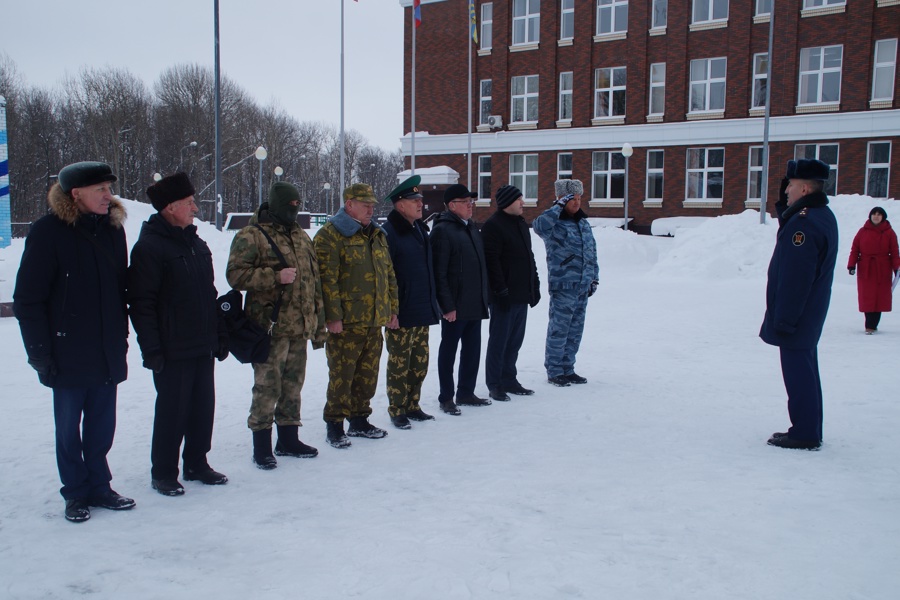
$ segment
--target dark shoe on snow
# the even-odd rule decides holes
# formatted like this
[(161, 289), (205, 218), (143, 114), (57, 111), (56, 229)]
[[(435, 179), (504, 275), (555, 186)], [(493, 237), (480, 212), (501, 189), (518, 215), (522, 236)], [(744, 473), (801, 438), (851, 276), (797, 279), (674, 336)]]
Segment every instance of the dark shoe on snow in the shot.
[(548, 382), (556, 386), (561, 387), (567, 387), (571, 385), (571, 384), (567, 376), (563, 375), (552, 377), (548, 377)]
[(768, 445), (789, 449), (818, 450), (821, 446), (821, 441), (817, 440), (796, 440), (784, 435), (785, 436), (778, 437), (772, 436), (767, 442)]
[(175, 479), (168, 480), (156, 479), (152, 479), (151, 484), (152, 487), (161, 494), (167, 496), (179, 496), (185, 493), (183, 486)]
[(445, 413), (451, 415), (457, 416), (461, 415), (461, 412), (457, 406), (451, 399), (447, 401), (443, 401), (439, 403), (440, 409)]
[(99, 507), (111, 510), (128, 510), (134, 508), (135, 504), (134, 500), (120, 495), (116, 492), (111, 490), (102, 495), (90, 498), (88, 502), (91, 507)]
[(318, 450), (315, 448), (306, 444), (299, 440), (298, 433), (299, 426), (295, 425), (291, 426), (281, 426), (277, 426), (278, 438), (274, 450), (274, 454), (278, 456), (287, 456), (299, 458), (311, 458), (318, 456)]
[(386, 431), (370, 424), (366, 417), (355, 417), (349, 419), (349, 426), (347, 431), (347, 435), (353, 437), (363, 437), (371, 439), (378, 439), (386, 437), (388, 435)]
[(264, 470), (271, 470), (277, 468), (277, 462), (272, 452), (272, 445), (271, 441), (272, 435), (272, 428), (252, 432), (253, 438), (253, 460), (259, 469)]
[(407, 412), (406, 416), (409, 420), (416, 421), (422, 421), (435, 420), (435, 417), (431, 415), (426, 413), (420, 409), (415, 409)]
[(193, 468), (184, 467), (183, 478), (189, 481), (198, 481), (206, 485), (222, 485), (228, 482), (227, 476), (214, 470), (207, 465), (203, 465)]
[(391, 416), (390, 419), (393, 425), (397, 428), (406, 430), (411, 429), (410, 419), (405, 415), (400, 415), (398, 416)]
[(334, 448), (343, 449), (351, 446), (351, 442), (344, 432), (343, 420), (339, 422), (326, 422), (327, 430), (327, 434), (326, 438), (328, 443)]
[(510, 386), (505, 386), (505, 391), (510, 394), (517, 395), (528, 396), (534, 394), (534, 390), (528, 389), (523, 387), (520, 383), (516, 382), (516, 383)]
[(589, 381), (587, 379), (573, 372), (573, 373), (563, 376), (572, 384), (585, 384)]
[(67, 521), (74, 522), (83, 522), (89, 520), (91, 515), (90, 508), (87, 501), (85, 499), (77, 498), (66, 500), (65, 517)]
[(495, 401), (499, 401), (506, 402), (510, 401), (510, 396), (500, 388), (495, 388), (489, 391), (489, 396), (491, 400)]
[(456, 403), (457, 405), (470, 406), (484, 406), (491, 405), (492, 401), (488, 399), (481, 398), (474, 394), (469, 395), (461, 397), (457, 395)]

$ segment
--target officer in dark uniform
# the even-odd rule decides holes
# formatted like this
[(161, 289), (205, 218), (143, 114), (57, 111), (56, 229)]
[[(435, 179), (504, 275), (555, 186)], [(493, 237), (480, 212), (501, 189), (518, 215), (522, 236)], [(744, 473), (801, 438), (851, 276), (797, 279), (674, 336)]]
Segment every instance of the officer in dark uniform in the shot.
[(822, 444), (823, 399), (817, 359), (817, 348), (829, 305), (838, 245), (838, 231), (835, 216), (828, 207), (828, 199), (822, 189), (829, 176), (829, 165), (819, 160), (802, 159), (789, 161), (780, 199), (775, 205), (779, 220), (776, 244), (769, 267), (766, 297), (766, 311), (760, 334), (764, 342), (779, 347), (784, 382), (788, 397), (788, 410), (792, 425), (787, 432), (773, 434), (767, 444), (784, 448), (817, 450)]

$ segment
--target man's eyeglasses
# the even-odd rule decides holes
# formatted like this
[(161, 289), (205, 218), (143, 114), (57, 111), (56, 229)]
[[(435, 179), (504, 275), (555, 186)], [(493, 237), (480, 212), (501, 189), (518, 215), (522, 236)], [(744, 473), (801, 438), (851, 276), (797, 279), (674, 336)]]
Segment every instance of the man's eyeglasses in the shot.
[(472, 199), (469, 199), (464, 198), (460, 199), (456, 199), (451, 201), (452, 202), (459, 203), (463, 203), (468, 205), (472, 205), (476, 204), (476, 200)]

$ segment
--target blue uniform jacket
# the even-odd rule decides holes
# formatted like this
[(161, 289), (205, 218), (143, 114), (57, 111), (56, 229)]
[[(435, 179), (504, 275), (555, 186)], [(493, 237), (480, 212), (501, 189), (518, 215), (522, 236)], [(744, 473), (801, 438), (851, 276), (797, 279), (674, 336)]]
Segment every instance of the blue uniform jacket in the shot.
[(583, 211), (579, 211), (573, 217), (564, 212), (562, 206), (554, 205), (536, 218), (532, 224), (534, 231), (541, 237), (545, 244), (548, 269), (549, 291), (564, 290), (587, 291), (592, 281), (599, 278), (599, 270), (596, 243), (590, 226)]
[(391, 211), (383, 228), (388, 237), (389, 250), (397, 280), (399, 300), (399, 312), (398, 317), (400, 327), (414, 327), (435, 325), (440, 321), (441, 313), (437, 303), (432, 254), (427, 228), (419, 219), (412, 224), (396, 211)]

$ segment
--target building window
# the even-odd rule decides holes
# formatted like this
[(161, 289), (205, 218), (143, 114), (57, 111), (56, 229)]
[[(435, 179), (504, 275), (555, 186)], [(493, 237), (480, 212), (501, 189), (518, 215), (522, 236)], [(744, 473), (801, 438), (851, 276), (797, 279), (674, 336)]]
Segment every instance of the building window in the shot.
[(646, 178), (646, 200), (651, 201), (662, 201), (663, 197), (664, 167), (664, 150), (648, 150), (647, 155)]
[(766, 103), (768, 68), (768, 53), (760, 53), (754, 55), (753, 72), (753, 87), (751, 108), (764, 108)]
[(690, 96), (690, 112), (711, 111), (724, 111), (726, 83), (726, 72), (727, 58), (720, 58), (692, 60), (690, 68), (691, 85)]
[(664, 113), (665, 109), (665, 85), (666, 63), (653, 63), (650, 68), (650, 83), (649, 114), (655, 115)]
[(597, 35), (611, 34), (627, 31), (628, 17), (628, 0), (597, 0)]
[(489, 155), (478, 156), (478, 196), (479, 200), (490, 200), (491, 196), (491, 156)]
[(772, 0), (755, 0), (755, 15), (758, 16), (767, 15), (771, 14)]
[(803, 9), (809, 9), (830, 6), (842, 5), (846, 4), (846, 0), (804, 0)]
[(509, 183), (523, 192), (524, 201), (537, 201), (538, 193), (538, 154), (511, 154), (510, 158)]
[(480, 81), (480, 115), (479, 124), (488, 124), (488, 119), (491, 115), (492, 107), (492, 80), (488, 79)]
[(693, 4), (692, 21), (693, 24), (715, 21), (727, 20), (728, 16), (729, 3), (728, 0), (694, 0)]
[(822, 161), (830, 166), (829, 178), (824, 187), (824, 192), (829, 195), (836, 194), (837, 187), (839, 144), (806, 144), (806, 145), (795, 145), (795, 159), (817, 159)]
[(800, 58), (799, 104), (803, 105), (840, 102), (841, 73), (842, 65), (842, 45), (831, 46), (807, 48), (801, 49)]
[(511, 123), (537, 122), (538, 118), (538, 75), (532, 75), (530, 76), (518, 76), (512, 78), (511, 119)]
[(752, 201), (761, 202), (761, 191), (763, 188), (763, 146), (756, 146), (749, 149), (748, 184), (747, 200)]
[(653, 0), (652, 7), (652, 23), (651, 27), (655, 29), (658, 28), (665, 28), (667, 25), (667, 0)]
[(867, 156), (866, 195), (876, 198), (888, 198), (888, 190), (891, 155), (891, 142), (869, 142)]
[(572, 179), (573, 175), (573, 157), (572, 153), (558, 153), (557, 170), (557, 180), (568, 179)]
[(565, 72), (560, 74), (559, 101), (559, 120), (572, 120), (572, 108), (573, 72)]
[(540, 15), (540, 0), (513, 0), (512, 37), (514, 45), (539, 43)]
[(723, 199), (724, 179), (724, 148), (696, 148), (687, 150), (687, 180), (686, 201), (696, 201), (719, 200)]
[(599, 151), (593, 152), (592, 161), (592, 200), (603, 201), (624, 201), (625, 159), (621, 152), (615, 151)]
[(493, 22), (492, 17), (492, 3), (488, 2), (481, 5), (481, 27), (479, 39), (481, 49), (488, 50), (492, 48), (492, 26)]
[(560, 39), (570, 39), (574, 38), (574, 0), (561, 0), (561, 12), (560, 35)]
[(601, 68), (596, 70), (595, 83), (595, 109), (594, 114), (595, 118), (624, 116), (626, 105), (626, 67), (617, 67), (613, 68)]
[(888, 39), (886, 40), (877, 40), (875, 46), (872, 97), (873, 101), (893, 100), (896, 65), (897, 39)]

